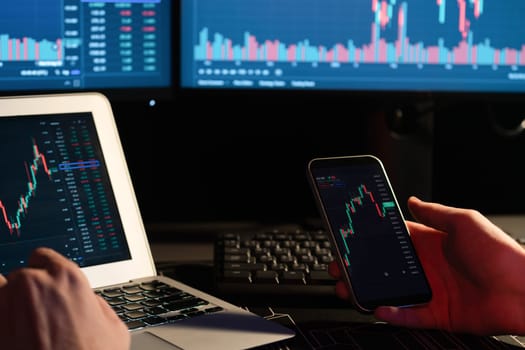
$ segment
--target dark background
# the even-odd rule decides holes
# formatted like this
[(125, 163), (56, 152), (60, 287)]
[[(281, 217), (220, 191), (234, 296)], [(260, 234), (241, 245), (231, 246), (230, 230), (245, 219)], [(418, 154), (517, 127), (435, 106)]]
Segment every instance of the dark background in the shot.
[(525, 191), (521, 184), (525, 171), (520, 165), (525, 144), (524, 135), (515, 128), (523, 118), (522, 96), (485, 95), (398, 95), (376, 92), (369, 94), (291, 92), (212, 92), (178, 90), (174, 92), (174, 98), (152, 109), (141, 105), (115, 103), (115, 111), (136, 191), (146, 223), (172, 222), (249, 221), (272, 223), (303, 221), (307, 218), (318, 218), (305, 175), (306, 163), (311, 157), (374, 153), (382, 159), (402, 205), (411, 194), (452, 205), (475, 208), (487, 214), (523, 213), (521, 199)]

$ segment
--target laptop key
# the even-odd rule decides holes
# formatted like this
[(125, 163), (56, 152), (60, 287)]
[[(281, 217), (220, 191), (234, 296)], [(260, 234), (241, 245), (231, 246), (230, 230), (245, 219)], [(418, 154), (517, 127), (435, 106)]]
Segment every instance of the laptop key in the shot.
[(132, 321), (126, 322), (126, 324), (127, 328), (131, 330), (131, 329), (135, 329), (140, 328), (146, 326), (146, 323), (140, 320), (134, 320)]

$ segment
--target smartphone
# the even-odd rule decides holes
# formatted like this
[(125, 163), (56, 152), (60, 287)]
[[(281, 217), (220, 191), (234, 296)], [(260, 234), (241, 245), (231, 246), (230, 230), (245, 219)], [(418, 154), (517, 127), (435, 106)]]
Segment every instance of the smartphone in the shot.
[(401, 210), (399, 206), (384, 167), (380, 159), (372, 155), (349, 156), (311, 159), (308, 164), (308, 177), (321, 215), (332, 242), (332, 246), (355, 306), (359, 311), (369, 313), (379, 306), (394, 306), (405, 307), (424, 304), (431, 300), (432, 294), (430, 286), (413, 244)]

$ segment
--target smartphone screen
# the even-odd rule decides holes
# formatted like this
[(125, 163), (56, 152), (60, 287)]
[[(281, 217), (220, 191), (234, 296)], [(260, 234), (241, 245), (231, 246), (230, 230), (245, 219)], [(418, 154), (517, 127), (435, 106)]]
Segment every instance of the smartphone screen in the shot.
[(309, 179), (323, 218), (330, 233), (339, 261), (340, 266), (344, 271), (346, 281), (350, 288), (354, 303), (361, 311), (369, 312), (382, 305), (408, 306), (426, 303), (431, 299), (431, 290), (419, 259), (414, 248), (403, 216), (381, 161), (373, 155), (312, 159), (308, 165)]

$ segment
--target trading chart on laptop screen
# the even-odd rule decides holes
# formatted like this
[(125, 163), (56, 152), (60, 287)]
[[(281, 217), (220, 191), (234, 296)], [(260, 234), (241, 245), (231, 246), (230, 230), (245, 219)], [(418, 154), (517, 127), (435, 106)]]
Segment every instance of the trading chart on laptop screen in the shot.
[(182, 0), (181, 16), (182, 66), (182, 86), (193, 88), (283, 89), (314, 89), (428, 91), (525, 92), (525, 28), (522, 24), (525, 2), (521, 0), (324, 0), (222, 0)]
[(0, 184), (0, 274), (26, 265), (30, 252), (37, 247), (46, 246), (57, 250), (81, 266), (85, 266), (131, 258), (125, 237), (92, 117), (90, 113), (70, 115), (50, 115), (35, 117), (0, 117), (0, 157), (2, 164), (2, 172)]

